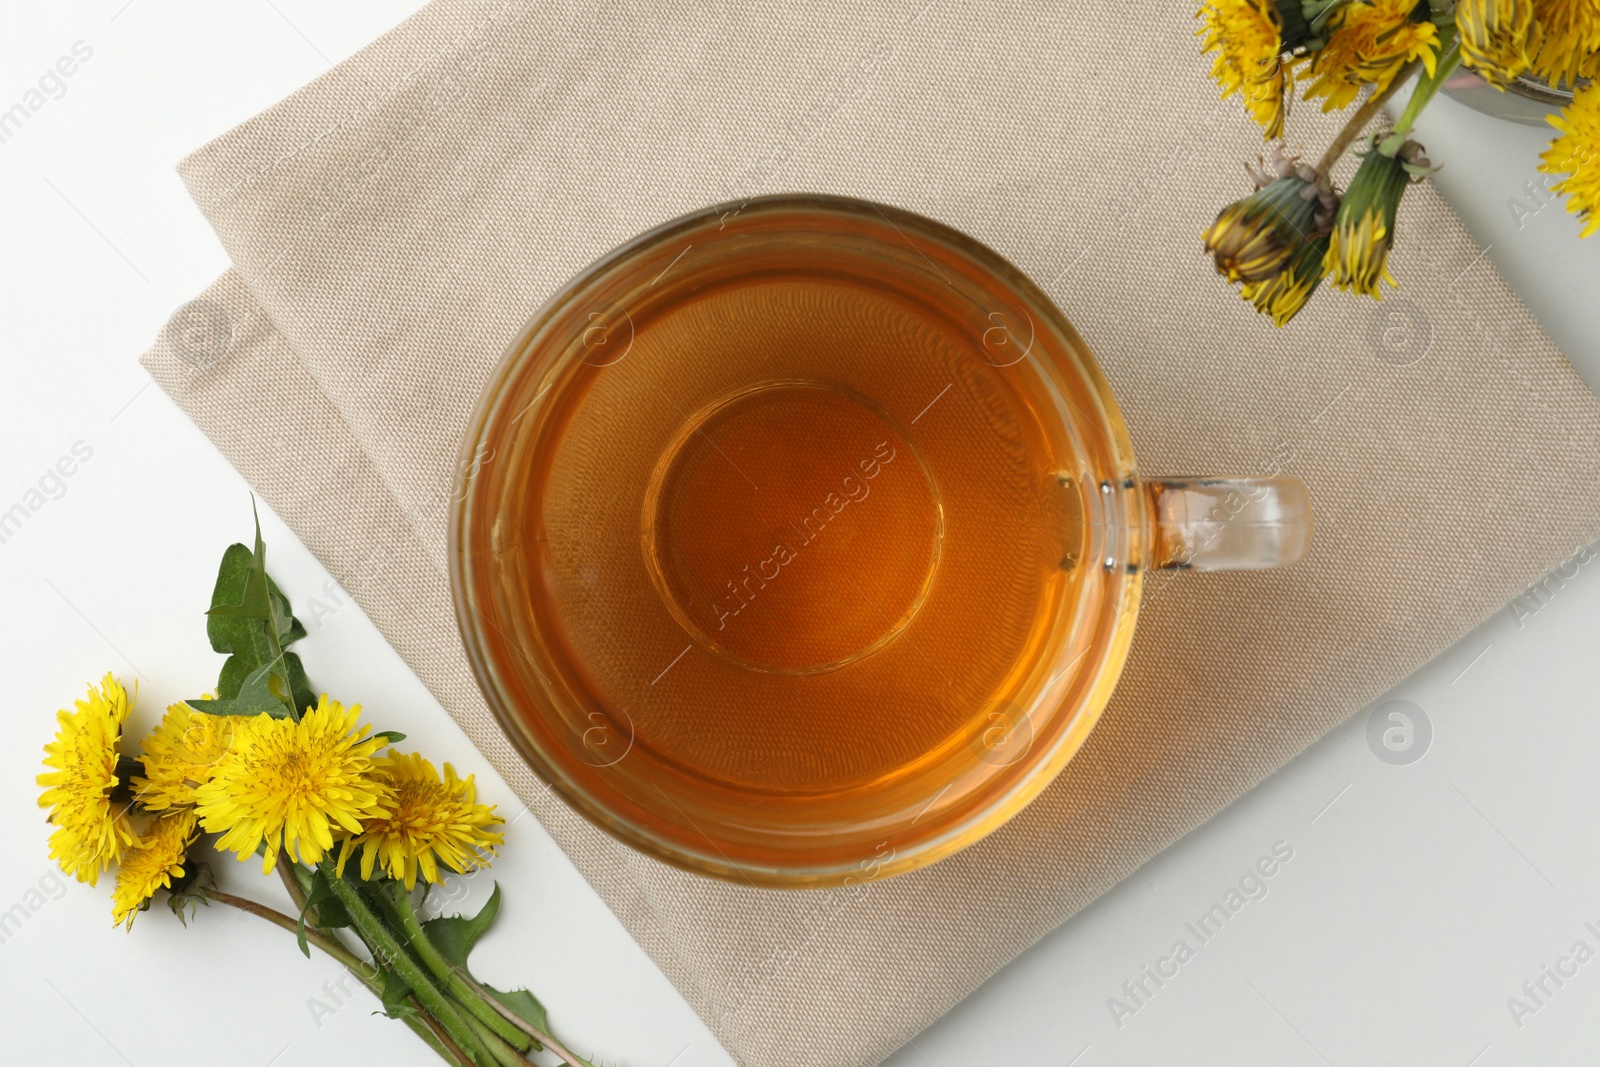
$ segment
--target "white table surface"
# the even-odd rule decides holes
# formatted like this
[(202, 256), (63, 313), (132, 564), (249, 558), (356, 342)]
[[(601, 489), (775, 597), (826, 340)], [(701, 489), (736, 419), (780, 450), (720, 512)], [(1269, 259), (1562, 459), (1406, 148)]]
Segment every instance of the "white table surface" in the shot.
[[(94, 889), (51, 876), (34, 778), (57, 709), (108, 668), (140, 686), (135, 731), (216, 676), (201, 617), (222, 546), (249, 534), (247, 486), (134, 361), (171, 314), (228, 264), (172, 170), (179, 157), (279, 99), (406, 16), (417, 0), (76, 0), (54, 4), (7, 0), (0, 7), (0, 111), (19, 101), (74, 46), (93, 53), (0, 148), (0, 511), (20, 500), (73, 447), (93, 453), (0, 548), (0, 650), (6, 703), (0, 757), (0, 1012), (6, 1063), (295, 1065), (352, 1062), (428, 1063), (431, 1055), (401, 1025), (370, 1017), (372, 999), (338, 989), (339, 968), (300, 956), (285, 933), (233, 911), (213, 907), (182, 928), (163, 907), (141, 917), (131, 935), (110, 927), (107, 880)], [(890, 1061), (898, 1067), (1009, 1063), (1083, 1067), (1111, 1064), (1472, 1065), (1592, 1063), (1600, 1035), (1600, 959), (1570, 960), (1576, 941), (1600, 953), (1600, 653), (1600, 569), (1575, 561), (1562, 579), (1500, 613), (1389, 695), (1432, 725), (1425, 757), (1406, 765), (1380, 760), (1368, 740), (1367, 710), (1020, 958)], [(530, 815), (514, 819), (495, 874), (507, 892), (501, 922), (474, 959), (488, 981), (531, 984), (576, 1049), (627, 1067), (706, 1067), (731, 1061)], [(1542, 136), (1439, 101), (1421, 124), (1447, 196), (1591, 386), (1600, 386), (1600, 238), (1581, 246), (1562, 207), (1528, 199)], [(521, 805), (360, 612), (341, 600), (300, 649), (312, 678), (435, 755), (478, 773), (482, 793), (514, 815)], [(329, 576), (273, 515), (262, 516), (274, 572), (304, 618)], [(1187, 928), (1277, 844), (1292, 854), (1254, 899), (1203, 945)], [(1159, 987), (1148, 977), (1137, 1001), (1124, 993), (1181, 938), (1196, 951)], [(1514, 1017), (1508, 1001), (1548, 966), (1576, 971)], [(283, 900), (253, 866), (226, 862), (227, 886)], [(488, 877), (461, 885), (467, 904), (484, 899)]]

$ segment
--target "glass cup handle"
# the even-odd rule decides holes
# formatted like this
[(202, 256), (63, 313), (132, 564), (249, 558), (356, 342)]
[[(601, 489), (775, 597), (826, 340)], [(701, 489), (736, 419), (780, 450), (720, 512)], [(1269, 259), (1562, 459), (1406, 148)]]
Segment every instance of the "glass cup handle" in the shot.
[(1150, 566), (1157, 569), (1206, 571), (1257, 570), (1290, 566), (1305, 557), (1312, 539), (1312, 517), (1309, 493), (1303, 481), (1290, 477), (1216, 478), (1161, 478), (1144, 482)]

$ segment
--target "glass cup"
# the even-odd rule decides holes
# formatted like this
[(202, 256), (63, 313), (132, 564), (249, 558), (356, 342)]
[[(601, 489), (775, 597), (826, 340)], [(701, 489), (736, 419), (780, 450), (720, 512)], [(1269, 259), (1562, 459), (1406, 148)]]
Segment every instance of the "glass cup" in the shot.
[(1080, 747), (1106, 704), (1128, 652), (1146, 571), (1256, 569), (1294, 564), (1309, 548), (1312, 517), (1305, 485), (1291, 478), (1141, 478), (1116, 400), (1082, 340), (1052, 302), (1019, 270), (976, 240), (910, 212), (858, 200), (809, 195), (768, 197), (704, 210), (656, 227), (603, 257), (554, 294), (506, 350), (465, 436), (451, 528), (451, 579), (463, 643), (490, 708), (527, 763), (581, 814), (633, 847), (694, 872), (771, 887), (829, 886), (868, 881), (926, 865), (990, 833), (1040, 793)]

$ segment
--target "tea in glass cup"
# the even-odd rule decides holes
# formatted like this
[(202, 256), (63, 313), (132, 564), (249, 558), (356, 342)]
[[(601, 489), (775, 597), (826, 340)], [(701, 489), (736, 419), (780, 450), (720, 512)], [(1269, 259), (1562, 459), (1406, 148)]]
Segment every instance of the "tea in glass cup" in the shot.
[(452, 578), (464, 643), (491, 708), (531, 766), (580, 812), (633, 846), (697, 872), (769, 886), (820, 886), (886, 876), (931, 862), (992, 831), (1042, 789), (1078, 749), (1106, 702), (1129, 648), (1144, 570), (1275, 566), (1294, 562), (1309, 546), (1310, 514), (1303, 484), (1288, 478), (1140, 480), (1124, 424), (1102, 374), (1068, 321), (1022, 273), (973, 239), (904, 210), (835, 197), (788, 195), (706, 210), (656, 228), (600, 260), (549, 301), (506, 352), (467, 435), (452, 541)]

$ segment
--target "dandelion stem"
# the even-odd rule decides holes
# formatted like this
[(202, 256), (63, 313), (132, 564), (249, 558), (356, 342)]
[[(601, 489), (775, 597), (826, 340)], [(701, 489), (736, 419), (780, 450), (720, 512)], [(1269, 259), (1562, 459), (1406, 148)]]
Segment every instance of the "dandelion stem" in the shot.
[(1447, 32), (1450, 39), (1448, 46), (1441, 54), (1436, 63), (1435, 74), (1419, 79), (1404, 110), (1397, 120), (1393, 133), (1398, 137), (1408, 133), (1421, 113), (1460, 63), (1461, 57), (1459, 40), (1452, 25)]
[(486, 1000), (484, 996), (465, 983), (456, 969), (444, 958), (433, 944), (417, 917), (409, 894), (400, 883), (392, 883), (384, 898), (411, 948), (450, 994), (480, 1021), (502, 1039), (525, 1053), (533, 1044), (522, 1030), (509, 1024)]
[(1317, 165), (1315, 170), (1331, 178), (1331, 169), (1358, 135), (1363, 131), (1382, 107), (1422, 65), (1420, 60), (1414, 60), (1399, 72), (1383, 91), (1373, 94), (1349, 119), (1330, 145)]
[[(346, 967), (348, 971), (381, 1000), (382, 990), (374, 979), (375, 966), (354, 955), (334, 938), (319, 931), (307, 928), (305, 934), (307, 941)], [(299, 925), (294, 919), (266, 905), (212, 888), (206, 895), (207, 900), (225, 904), (261, 918), (292, 933), (298, 933)], [(409, 1016), (402, 1020), (452, 1067), (471, 1067), (471, 1060), (452, 1042), (442, 1043), (440, 1038), (449, 1036), (432, 1033), (434, 1022), (418, 1005), (419, 1015), (430, 1025), (426, 1025)]]
[(293, 903), (304, 914), (309, 925), (319, 925), (315, 909), (309, 907), (309, 888), (300, 880), (300, 873), (303, 869), (300, 865), (290, 858), (287, 852), (280, 852), (276, 864), (276, 869)]
[[(213, 888), (206, 892), (206, 900), (226, 904), (261, 918), (292, 933), (298, 933), (299, 923), (295, 919), (259, 902), (236, 896)], [(307, 942), (316, 946), (339, 962), (357, 973), (358, 978), (362, 969), (370, 970), (370, 966), (339, 943), (321, 931), (308, 928), (305, 932)]]
[(567, 1049), (548, 1033), (543, 1032), (502, 1004), (485, 988), (469, 975), (458, 970), (457, 974), (509, 1022), (553, 1052), (571, 1067), (589, 1067), (586, 1061)]
[[(405, 1017), (402, 1021), (454, 1067), (471, 1067), (471, 1060), (450, 1038), (439, 1022), (425, 1011), (412, 992), (406, 999), (417, 1014), (413, 1017)], [(276, 868), (291, 899), (304, 916), (308, 927), (308, 940), (311, 933), (309, 927), (320, 926), (317, 910), (308, 903), (312, 877), (311, 872), (290, 858), (286, 852), (280, 852)], [(364, 962), (358, 969), (345, 964), (349, 971), (382, 1001), (384, 992), (376, 978), (376, 966)]]
[(488, 1048), (500, 1067), (527, 1067), (529, 1061), (509, 1043), (503, 1039), (487, 1025), (472, 1015), (467, 1015), (466, 1020)]
[(490, 1067), (493, 1056), (454, 1005), (429, 978), (366, 903), (350, 880), (324, 867), (332, 891), (344, 907), (358, 931), (377, 957), (383, 960), (410, 986), (426, 1010), (439, 1020), (454, 1041), (481, 1067)]
[[(415, 1016), (408, 1016), (403, 1020), (453, 1067), (474, 1067), (470, 1056), (455, 1043), (439, 1021), (426, 1011), (413, 993), (406, 997), (407, 1004), (415, 1011)], [(420, 1018), (421, 1024), (416, 1023)]]

